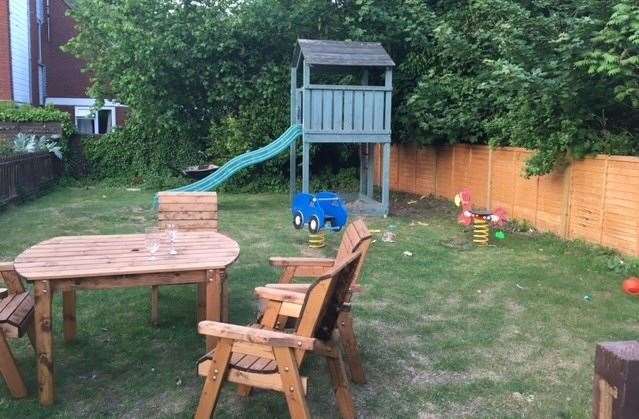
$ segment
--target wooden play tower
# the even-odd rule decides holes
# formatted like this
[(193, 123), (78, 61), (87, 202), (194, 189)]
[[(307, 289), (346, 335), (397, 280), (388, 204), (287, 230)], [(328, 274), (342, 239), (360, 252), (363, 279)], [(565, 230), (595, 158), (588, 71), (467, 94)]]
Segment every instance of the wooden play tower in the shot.
[[(312, 40), (299, 39), (295, 50), (291, 66), (291, 124), (301, 124), (303, 130), (302, 171), (302, 191), (308, 193), (310, 172), (309, 150), (312, 143), (338, 143), (359, 145), (360, 161), (360, 181), (357, 212), (373, 215), (387, 215), (389, 207), (389, 183), (391, 126), (392, 70), (395, 64), (380, 43), (340, 41)], [(381, 144), (381, 201), (375, 200), (373, 187), (375, 150), (377, 144)], [(294, 143), (290, 149), (291, 192), (295, 192), (296, 170), (296, 148)]]

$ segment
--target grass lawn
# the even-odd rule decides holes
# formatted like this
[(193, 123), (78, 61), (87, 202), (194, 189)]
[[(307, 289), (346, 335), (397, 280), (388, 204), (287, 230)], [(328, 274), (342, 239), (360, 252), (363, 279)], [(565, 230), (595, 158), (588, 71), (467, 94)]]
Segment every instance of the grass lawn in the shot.
[[(563, 242), (547, 235), (511, 234), (491, 248), (474, 248), (461, 245), (468, 236), (455, 221), (454, 210), (445, 204), (421, 201), (418, 210), (402, 212), (406, 215), (367, 220), (371, 229), (392, 230), (398, 235), (396, 243), (381, 242), (379, 233), (369, 255), (362, 281), (366, 291), (355, 300), (355, 318), (369, 384), (352, 387), (361, 417), (387, 418), (474, 417), (589, 417), (595, 342), (636, 339), (639, 329), (637, 318), (639, 302), (619, 291), (621, 276), (607, 269), (610, 252), (576, 243)], [(202, 382), (195, 374), (195, 362), (203, 353), (203, 340), (195, 332), (195, 292), (193, 287), (162, 287), (161, 324), (157, 329), (149, 325), (149, 290), (142, 288), (78, 293), (78, 342), (63, 345), (60, 296), (54, 300), (54, 327), (57, 404), (47, 410), (38, 405), (34, 354), (26, 339), (11, 342), (31, 393), (27, 400), (12, 401), (4, 385), (0, 385), (0, 417), (193, 417)], [(0, 260), (10, 260), (27, 247), (56, 235), (141, 232), (154, 221), (150, 205), (152, 193), (96, 186), (59, 188), (44, 197), (0, 213)], [(285, 194), (239, 195), (224, 193), (220, 199), (221, 229), (240, 243), (241, 257), (230, 270), (231, 322), (242, 324), (252, 321), (257, 309), (251, 290), (257, 285), (276, 281), (278, 273), (266, 263), (270, 255), (332, 255), (341, 237), (331, 234), (329, 247), (314, 253), (305, 246), (306, 234), (292, 229)], [(222, 395), (217, 417), (289, 417), (282, 395), (263, 391), (243, 399), (228, 385)], [(309, 374), (309, 405), (315, 418), (338, 416), (324, 363), (312, 358), (303, 371)]]

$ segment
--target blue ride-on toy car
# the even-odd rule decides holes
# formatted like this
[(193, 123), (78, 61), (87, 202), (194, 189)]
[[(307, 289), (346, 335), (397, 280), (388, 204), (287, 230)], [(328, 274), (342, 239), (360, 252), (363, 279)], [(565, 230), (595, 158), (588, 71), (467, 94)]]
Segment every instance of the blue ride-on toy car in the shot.
[[(336, 193), (329, 192), (320, 192), (316, 194), (299, 193), (295, 196), (292, 206), (293, 224), (296, 229), (301, 229), (304, 225), (308, 225), (308, 229), (313, 235), (324, 229), (329, 229), (335, 231), (340, 231), (346, 223), (348, 218), (347, 210), (343, 202)], [(330, 223), (330, 227), (326, 226)]]

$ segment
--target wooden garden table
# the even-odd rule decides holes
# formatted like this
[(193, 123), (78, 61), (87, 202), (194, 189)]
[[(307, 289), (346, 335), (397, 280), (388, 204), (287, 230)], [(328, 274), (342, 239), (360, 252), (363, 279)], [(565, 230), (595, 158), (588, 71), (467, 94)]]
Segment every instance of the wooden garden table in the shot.
[[(66, 342), (72, 341), (76, 335), (75, 289), (105, 289), (159, 285), (198, 284), (198, 319), (228, 321), (228, 297), (225, 270), (239, 255), (239, 244), (220, 233), (199, 231), (194, 232), (179, 232), (175, 244), (178, 255), (168, 255), (168, 243), (164, 239), (154, 261), (150, 259), (150, 255), (145, 246), (145, 234), (78, 236), (57, 237), (42, 242), (26, 250), (15, 259), (14, 267), (23, 278), (34, 283), (37, 368), (40, 402), (44, 405), (51, 405), (55, 398), (53, 358), (52, 317), (52, 297), (55, 292), (62, 291), (64, 336)], [(206, 344), (209, 350), (215, 345), (215, 339), (207, 339)]]

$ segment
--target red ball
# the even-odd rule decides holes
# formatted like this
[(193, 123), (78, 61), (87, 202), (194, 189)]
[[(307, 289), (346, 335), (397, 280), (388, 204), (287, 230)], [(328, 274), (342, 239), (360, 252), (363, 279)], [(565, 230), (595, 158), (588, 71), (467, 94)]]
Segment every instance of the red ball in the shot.
[(630, 277), (623, 281), (623, 288), (624, 292), (630, 295), (639, 295), (639, 278), (637, 277)]

